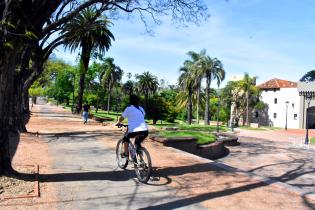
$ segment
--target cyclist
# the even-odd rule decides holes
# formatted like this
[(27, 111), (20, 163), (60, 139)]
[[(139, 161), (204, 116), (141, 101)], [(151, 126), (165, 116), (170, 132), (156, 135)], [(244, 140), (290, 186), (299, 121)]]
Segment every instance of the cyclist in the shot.
[(124, 144), (124, 153), (120, 155), (123, 157), (128, 157), (128, 146), (130, 139), (131, 138), (136, 137), (135, 140), (136, 150), (137, 150), (142, 147), (141, 146), (141, 142), (148, 136), (148, 127), (145, 121), (144, 116), (145, 118), (145, 113), (144, 109), (140, 106), (139, 105), (139, 98), (135, 95), (131, 95), (129, 101), (130, 105), (125, 109), (121, 116), (120, 116), (116, 125), (120, 125), (125, 118), (129, 119), (128, 120), (128, 133), (127, 131), (123, 138)]

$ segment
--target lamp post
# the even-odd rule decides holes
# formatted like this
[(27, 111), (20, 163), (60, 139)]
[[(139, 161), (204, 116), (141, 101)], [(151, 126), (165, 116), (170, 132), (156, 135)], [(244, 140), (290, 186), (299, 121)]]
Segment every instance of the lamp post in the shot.
[(286, 132), (287, 130), (287, 121), (288, 109), (289, 101), (284, 102), (286, 103), (286, 116), (285, 127)]
[[(315, 92), (313, 91), (301, 91), (299, 94), (299, 95), (304, 97), (304, 101), (306, 101), (308, 106), (307, 105), (306, 114), (306, 129), (305, 144), (309, 144), (309, 136), (308, 127), (309, 129), (308, 122), (308, 112), (311, 100), (312, 100), (315, 94)], [(303, 111), (304, 113), (304, 110)]]
[(71, 109), (73, 114), (74, 112), (74, 101), (75, 87), (75, 74), (73, 73), (72, 77), (73, 75), (73, 89), (72, 102), (72, 106)]
[(306, 99), (308, 105), (306, 111), (306, 131), (305, 144), (309, 144), (309, 132), (308, 119), (309, 121), (308, 116), (308, 112), (311, 100), (312, 100), (312, 97), (308, 96), (304, 99)]
[[(219, 131), (219, 121), (220, 107), (220, 102), (219, 100), (217, 104), (218, 105), (217, 118), (217, 129), (216, 130), (218, 134)], [(220, 100), (220, 98), (218, 99)]]

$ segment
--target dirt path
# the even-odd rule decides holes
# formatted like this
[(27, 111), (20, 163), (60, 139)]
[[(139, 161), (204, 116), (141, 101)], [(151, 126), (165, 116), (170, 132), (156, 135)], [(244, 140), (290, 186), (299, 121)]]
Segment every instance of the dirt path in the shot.
[[(93, 122), (83, 126), (79, 117), (74, 117), (59, 107), (43, 105), (37, 107), (29, 126), (29, 130), (35, 133), (39, 132), (40, 157), (52, 157), (41, 166), (46, 168), (41, 174), (42, 186), (46, 186), (42, 191), (42, 197), (31, 202), (21, 201), (9, 201), (6, 208), (13, 209), (25, 209), (26, 205), (31, 205), (30, 209), (55, 209), (172, 209), (176, 208), (185, 209), (201, 209), (205, 207), (211, 209), (245, 209), (269, 209), (313, 209), (315, 202), (285, 189), (259, 181), (241, 174), (226, 171), (218, 167), (211, 161), (196, 157), (181, 151), (164, 147), (158, 143), (147, 141), (144, 145), (149, 149), (155, 169), (153, 175), (153, 180), (147, 185), (140, 184), (136, 181), (133, 170), (124, 171), (116, 169), (114, 150), (117, 140), (122, 134), (116, 128), (108, 126), (105, 127)], [(23, 159), (25, 153), (34, 154), (33, 147), (19, 147), (17, 155)], [(37, 157), (38, 161), (45, 161)]]

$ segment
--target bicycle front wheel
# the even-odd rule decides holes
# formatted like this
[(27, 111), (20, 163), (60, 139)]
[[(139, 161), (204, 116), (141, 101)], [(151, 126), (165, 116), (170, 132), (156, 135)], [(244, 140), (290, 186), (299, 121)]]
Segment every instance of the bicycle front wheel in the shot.
[(124, 144), (123, 139), (121, 139), (117, 142), (116, 151), (116, 157), (117, 163), (119, 167), (119, 168), (124, 169), (127, 167), (128, 163), (128, 159), (127, 157), (123, 157), (121, 156), (124, 152)]
[(139, 152), (138, 151), (136, 156), (137, 158), (137, 162), (135, 165), (135, 170), (138, 180), (143, 183), (147, 183), (151, 175), (152, 168), (150, 155), (146, 148), (142, 147)]

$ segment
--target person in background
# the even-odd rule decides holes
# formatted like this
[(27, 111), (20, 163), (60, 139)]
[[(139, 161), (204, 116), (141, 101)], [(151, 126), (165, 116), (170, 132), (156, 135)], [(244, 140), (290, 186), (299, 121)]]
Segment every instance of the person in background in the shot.
[(83, 119), (83, 123), (86, 124), (88, 120), (88, 116), (90, 107), (88, 104), (88, 102), (86, 102), (83, 106), (83, 115), (82, 113)]

